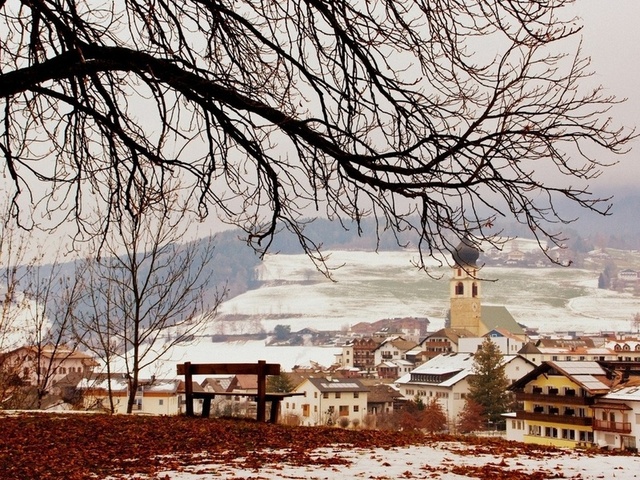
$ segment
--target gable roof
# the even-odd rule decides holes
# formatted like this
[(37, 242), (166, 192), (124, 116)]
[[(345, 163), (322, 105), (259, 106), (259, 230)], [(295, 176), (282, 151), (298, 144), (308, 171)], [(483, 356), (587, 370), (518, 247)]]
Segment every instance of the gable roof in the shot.
[[(436, 385), (444, 387), (449, 387), (454, 385), (465, 378), (472, 373), (473, 361), (473, 353), (445, 353), (435, 357), (398, 379), (395, 383), (400, 384), (412, 383)], [(440, 379), (439, 380), (427, 381), (413, 381), (411, 377), (415, 375), (429, 375)]]
[(377, 351), (378, 350), (386, 346), (390, 345), (396, 348), (400, 351), (404, 352), (409, 351), (415, 347), (416, 347), (416, 342), (406, 340), (401, 337), (391, 337), (393, 338), (386, 339), (377, 347)]
[(361, 382), (356, 379), (351, 378), (347, 379), (338, 379), (334, 378), (330, 379), (324, 378), (311, 378), (306, 379), (315, 386), (321, 393), (336, 392), (368, 392), (369, 390)]
[(469, 330), (456, 328), (447, 327), (439, 330), (429, 335), (421, 342), (423, 346), (430, 338), (443, 337), (448, 339), (455, 344), (459, 343), (458, 342), (459, 338), (472, 338), (476, 336), (471, 332)]
[(403, 397), (403, 395), (395, 389), (389, 385), (383, 384), (378, 384), (370, 387), (370, 391), (367, 397), (367, 403), (377, 403), (392, 402), (397, 399)]
[(499, 329), (504, 329), (516, 335), (524, 335), (525, 333), (524, 329), (517, 323), (505, 306), (497, 306), (481, 305), (481, 321), (486, 326), (488, 331)]
[(539, 354), (542, 352), (536, 346), (533, 342), (529, 341), (517, 352), (522, 355), (529, 354)]
[(591, 394), (594, 395), (607, 393), (611, 385), (611, 376), (609, 372), (602, 367), (599, 363), (592, 361), (546, 361), (516, 381), (508, 388), (511, 390), (517, 390), (523, 388), (530, 382), (542, 375), (547, 375), (556, 373), (569, 379)]

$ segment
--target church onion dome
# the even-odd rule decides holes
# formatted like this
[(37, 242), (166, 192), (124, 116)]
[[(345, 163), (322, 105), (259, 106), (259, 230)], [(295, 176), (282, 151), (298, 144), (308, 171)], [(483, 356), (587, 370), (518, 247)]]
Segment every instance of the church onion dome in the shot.
[(480, 254), (479, 250), (466, 236), (455, 249), (452, 254), (455, 265), (463, 268), (468, 267), (475, 267)]

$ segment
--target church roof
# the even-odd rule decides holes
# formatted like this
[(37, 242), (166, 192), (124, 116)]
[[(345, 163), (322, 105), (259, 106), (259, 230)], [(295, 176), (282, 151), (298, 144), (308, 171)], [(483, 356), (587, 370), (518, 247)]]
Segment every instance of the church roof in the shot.
[(452, 253), (453, 259), (456, 265), (464, 268), (471, 267), (476, 267), (476, 263), (479, 257), (480, 253), (479, 249), (475, 246), (469, 238), (465, 236)]
[(481, 305), (481, 321), (486, 326), (488, 331), (500, 329), (506, 330), (515, 335), (523, 335), (526, 333), (523, 329), (515, 320), (508, 310), (503, 306), (493, 306)]

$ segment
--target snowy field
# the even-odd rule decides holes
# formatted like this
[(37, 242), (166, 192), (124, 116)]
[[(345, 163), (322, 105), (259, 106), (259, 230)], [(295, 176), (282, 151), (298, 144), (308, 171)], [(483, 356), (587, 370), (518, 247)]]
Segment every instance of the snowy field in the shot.
[[(158, 378), (172, 378), (176, 376), (176, 365), (188, 361), (192, 363), (254, 363), (261, 359), (271, 363), (280, 363), (282, 371), (291, 371), (294, 366), (307, 366), (314, 362), (326, 367), (335, 363), (335, 355), (341, 352), (341, 348), (304, 346), (297, 347), (266, 346), (264, 341), (228, 342), (224, 343), (212, 342), (207, 338), (203, 338), (196, 342), (173, 347), (161, 360), (143, 370), (143, 376), (149, 379), (152, 375)], [(202, 380), (199, 376), (197, 380)]]
[[(250, 332), (258, 326), (270, 332), (276, 324), (290, 324), (293, 331), (306, 327), (337, 330), (362, 321), (369, 322), (387, 318), (410, 316), (430, 318), (432, 331), (442, 327), (449, 304), (449, 285), (450, 269), (433, 261), (431, 278), (411, 265), (415, 252), (388, 252), (382, 253), (337, 251), (331, 253), (330, 264), (339, 267), (333, 274), (333, 281), (324, 278), (304, 255), (268, 255), (258, 273), (263, 286), (225, 302), (220, 309), (221, 321), (211, 326), (211, 333), (237, 333), (243, 327)], [(640, 298), (597, 288), (598, 273), (590, 270), (554, 267), (532, 268), (487, 267), (480, 272), (485, 281), (482, 285), (483, 303), (487, 305), (505, 305), (518, 322), (545, 331), (576, 331), (595, 332), (606, 330), (630, 330), (632, 316), (640, 311)], [(223, 316), (246, 315), (255, 320), (252, 325), (227, 322)]]
[[(477, 452), (472, 448), (460, 443), (442, 443), (436, 445), (369, 449), (357, 448), (346, 450), (338, 446), (334, 449), (322, 449), (315, 452), (316, 456), (327, 460), (326, 465), (308, 465), (296, 466), (279, 463), (250, 469), (244, 468), (242, 459), (236, 464), (198, 464), (176, 471), (162, 472), (157, 476), (174, 480), (201, 480), (221, 478), (264, 480), (287, 479), (349, 479), (372, 479), (385, 480), (406, 478), (419, 479), (462, 480), (473, 478), (519, 479), (528, 478), (535, 480), (558, 478), (581, 480), (609, 479), (614, 480), (628, 480), (640, 478), (640, 457), (583, 454), (573, 451), (546, 453), (531, 455), (506, 455)], [(331, 463), (337, 458), (348, 460), (348, 465)]]
[[(297, 365), (309, 365), (313, 362), (326, 366), (333, 364), (339, 348), (306, 346), (289, 347), (267, 346), (264, 341), (254, 341), (221, 343), (211, 342), (210, 335), (220, 333), (256, 333), (260, 330), (270, 332), (278, 324), (290, 325), (292, 332), (307, 327), (319, 329), (339, 330), (359, 322), (370, 322), (386, 318), (412, 316), (429, 318), (431, 332), (441, 328), (449, 305), (449, 283), (450, 269), (433, 262), (431, 274), (440, 278), (431, 278), (411, 265), (414, 254), (407, 252), (384, 253), (335, 251), (329, 262), (334, 266), (344, 265), (335, 271), (333, 281), (328, 280), (315, 270), (305, 255), (269, 255), (260, 269), (261, 287), (227, 301), (221, 307), (218, 318), (195, 343), (175, 347), (164, 357), (164, 361), (144, 370), (142, 375), (162, 378), (175, 376), (176, 364), (186, 361), (197, 362), (254, 362), (261, 359), (280, 364), (285, 372)], [(564, 331), (597, 332), (604, 330), (631, 330), (631, 317), (640, 310), (640, 298), (597, 288), (597, 274), (592, 271), (569, 268), (487, 268), (483, 269), (482, 295), (484, 304), (506, 306), (517, 321), (545, 332)], [(243, 320), (230, 321), (237, 316)]]

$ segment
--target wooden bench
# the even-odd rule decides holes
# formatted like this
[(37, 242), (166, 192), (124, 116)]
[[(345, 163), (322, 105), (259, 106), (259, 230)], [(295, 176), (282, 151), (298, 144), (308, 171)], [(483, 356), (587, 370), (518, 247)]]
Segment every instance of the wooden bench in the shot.
[[(300, 395), (304, 393), (282, 392), (266, 392), (266, 376), (271, 375), (280, 375), (280, 364), (269, 364), (262, 360), (254, 363), (193, 364), (189, 362), (177, 365), (177, 374), (185, 377), (186, 416), (194, 416), (194, 399), (203, 399), (202, 416), (207, 418), (210, 414), (211, 400), (218, 396), (242, 396), (255, 397), (257, 404), (257, 421), (262, 422), (266, 420), (266, 403), (271, 402), (270, 417), (270, 423), (276, 423), (278, 415), (280, 403), (283, 398)], [(193, 375), (215, 375), (217, 374), (248, 374), (257, 376), (257, 394), (233, 392), (193, 392)]]

